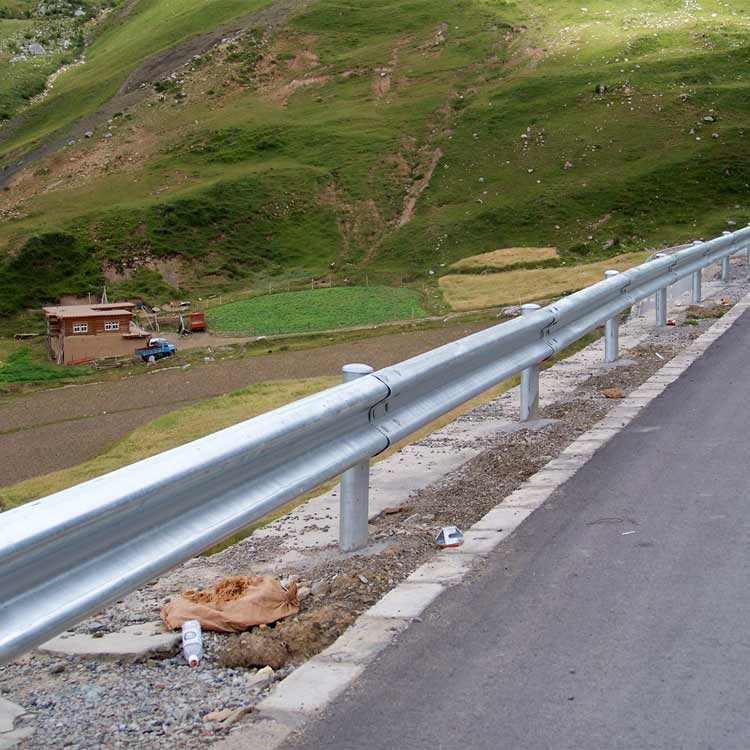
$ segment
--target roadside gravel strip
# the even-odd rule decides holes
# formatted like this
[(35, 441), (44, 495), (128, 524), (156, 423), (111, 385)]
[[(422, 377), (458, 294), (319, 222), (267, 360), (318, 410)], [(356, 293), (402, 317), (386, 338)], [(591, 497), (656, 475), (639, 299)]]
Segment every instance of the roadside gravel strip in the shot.
[[(602, 367), (602, 340), (542, 373), (542, 419), (528, 425), (517, 424), (517, 388), (376, 465), (374, 472), (370, 547), (362, 554), (342, 555), (335, 548), (337, 490), (316, 498), (241, 543), (209, 558), (197, 558), (77, 627), (64, 637), (0, 670), (0, 695), (27, 713), (15, 721), (16, 739), (2, 732), (3, 707), (0, 703), (0, 748), (97, 750), (107, 748), (200, 748), (212, 745), (218, 750), (274, 748), (343, 691), (446, 588), (456, 584), (597, 451), (675, 379), (750, 306), (747, 266), (735, 259), (729, 286), (705, 283), (706, 310), (715, 310), (708, 299), (737, 303), (720, 320), (698, 317), (685, 325), (686, 308), (674, 307), (675, 327), (652, 329), (652, 312), (621, 327), (623, 361), (618, 366)], [(211, 585), (224, 576), (265, 572), (297, 577), (303, 597), (302, 613), (284, 626), (288, 661), (269, 677), (241, 664), (244, 654), (240, 637), (206, 634), (206, 660), (197, 671), (188, 668), (168, 635), (160, 645), (105, 658), (114, 634), (147, 639), (159, 607), (178, 590)], [(463, 548), (436, 552), (432, 541), (439, 527), (453, 522), (467, 530)], [(603, 389), (620, 389), (627, 398), (605, 398)], [(264, 629), (271, 639), (283, 628)]]

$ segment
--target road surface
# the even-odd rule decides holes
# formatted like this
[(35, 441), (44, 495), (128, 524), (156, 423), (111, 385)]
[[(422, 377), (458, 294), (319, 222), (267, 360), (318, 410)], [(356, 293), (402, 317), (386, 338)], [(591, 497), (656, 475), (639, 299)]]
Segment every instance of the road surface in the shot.
[(287, 746), (291, 750), (429, 750), (466, 748), (470, 750), (738, 750), (750, 747), (750, 316), (746, 313), (721, 339), (518, 529), (471, 579), (442, 596), (320, 720)]

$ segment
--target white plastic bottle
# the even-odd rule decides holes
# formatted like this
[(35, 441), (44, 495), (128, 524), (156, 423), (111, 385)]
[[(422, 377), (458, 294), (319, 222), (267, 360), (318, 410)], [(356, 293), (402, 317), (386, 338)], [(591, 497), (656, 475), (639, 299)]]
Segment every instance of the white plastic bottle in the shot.
[(203, 646), (201, 626), (199, 620), (191, 620), (185, 622), (182, 626), (182, 636), (183, 654), (190, 667), (197, 667), (203, 655)]

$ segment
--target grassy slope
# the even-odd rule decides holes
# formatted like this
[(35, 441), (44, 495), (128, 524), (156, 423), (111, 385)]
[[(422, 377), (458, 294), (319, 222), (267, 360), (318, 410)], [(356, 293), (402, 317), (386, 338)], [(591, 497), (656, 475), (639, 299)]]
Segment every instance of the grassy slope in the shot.
[[(86, 30), (103, 9), (117, 5), (122, 0), (85, 0), (69, 7), (64, 13), (49, 13), (45, 15), (39, 14), (40, 3), (12, 0), (0, 0), (0, 121), (10, 119), (25, 107), (31, 98), (43, 92), (48, 78), (62, 65), (72, 63), (82, 52)], [(41, 44), (46, 53), (40, 56), (28, 54), (26, 48), (31, 43)], [(83, 12), (78, 16), (73, 15), (75, 8)]]
[(207, 31), (236, 16), (254, 11), (266, 4), (267, 0), (138, 0), (124, 19), (116, 12), (104, 23), (97, 37), (86, 53), (87, 64), (72, 69), (58, 79), (54, 89), (46, 99), (30, 113), (21, 131), (12, 139), (3, 145), (3, 154), (31, 143), (93, 112), (114, 94), (138, 64), (150, 56), (202, 31)]
[[(362, 0), (355, 4), (318, 0), (286, 26), (263, 52), (275, 56), (275, 73), (253, 67), (257, 45), (240, 47), (228, 63), (217, 53), (186, 83), (184, 104), (168, 99), (138, 113), (114, 138), (138, 140), (139, 126), (158, 140), (135, 171), (102, 170), (95, 179), (42, 193), (21, 204), (21, 215), (0, 225), (0, 241), (17, 251), (32, 232), (62, 229), (84, 246), (125, 265), (145, 255), (183, 257), (185, 286), (199, 290), (291, 272), (324, 273), (332, 263), (353, 277), (362, 267), (375, 274), (425, 276), (460, 258), (507, 246), (556, 246), (567, 263), (594, 260), (622, 251), (709, 234), (750, 218), (746, 197), (750, 175), (746, 134), (748, 54), (745, 8), (708, 0), (691, 12), (678, 0), (635, 0), (624, 7), (598, 0), (586, 4), (562, 0), (551, 6), (531, 0), (508, 3), (495, 0)], [(249, 2), (191, 2), (154, 36), (155, 18), (171, 17), (167, 0), (142, 0), (125, 22), (106, 31), (91, 48), (89, 64), (61, 78), (54, 97), (38, 110), (24, 139), (35, 138), (104, 100), (138, 57), (202, 28), (249, 7)], [(406, 194), (425, 174), (438, 147), (444, 153), (410, 223), (397, 229)], [(294, 69), (290, 63), (301, 48), (316, 53), (320, 63)], [(314, 75), (321, 81), (281, 97), (285, 83)], [(390, 72), (391, 90), (380, 96), (374, 89), (381, 70)], [(79, 273), (70, 284), (83, 288), (93, 277)]]

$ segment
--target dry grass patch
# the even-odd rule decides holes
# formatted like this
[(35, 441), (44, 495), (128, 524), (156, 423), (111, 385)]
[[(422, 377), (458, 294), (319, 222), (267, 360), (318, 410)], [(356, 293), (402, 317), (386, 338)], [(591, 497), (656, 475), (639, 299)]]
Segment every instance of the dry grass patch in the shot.
[(622, 271), (644, 262), (649, 255), (648, 250), (620, 255), (606, 260), (577, 266), (509, 271), (502, 273), (482, 275), (444, 275), (439, 282), (444, 298), (453, 309), (459, 311), (473, 310), (509, 304), (520, 304), (536, 300), (556, 297), (566, 293), (576, 291), (603, 279), (605, 271), (611, 269)]
[(494, 268), (501, 269), (521, 263), (531, 263), (559, 258), (557, 249), (552, 247), (512, 247), (504, 248), (465, 258), (453, 263), (450, 268), (462, 270), (485, 268)]

